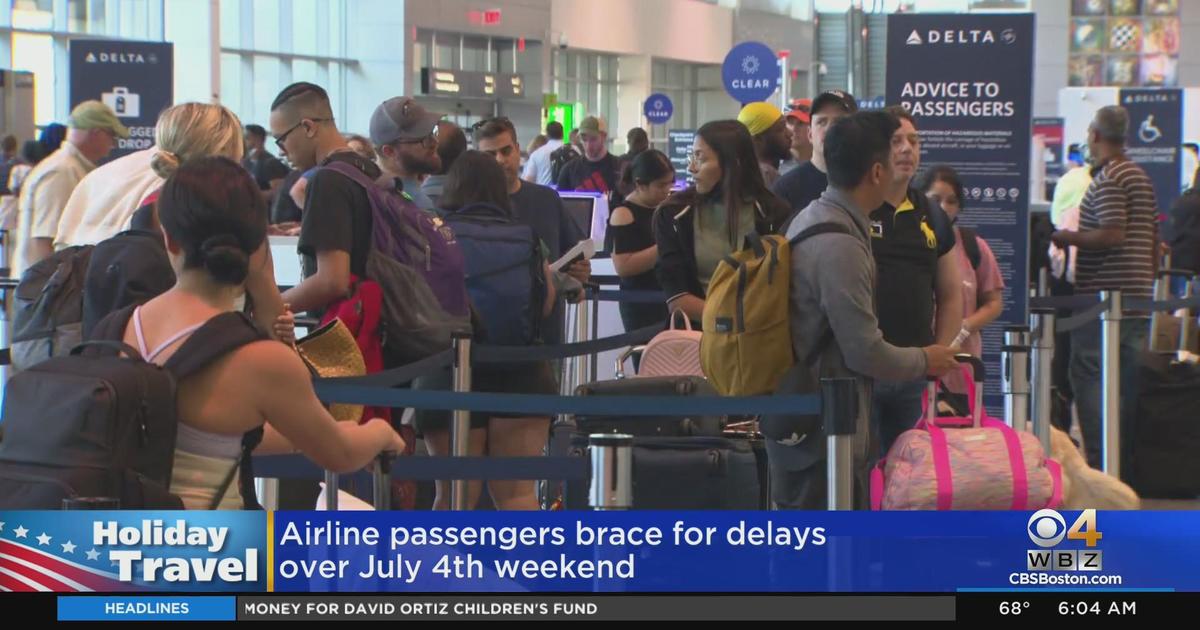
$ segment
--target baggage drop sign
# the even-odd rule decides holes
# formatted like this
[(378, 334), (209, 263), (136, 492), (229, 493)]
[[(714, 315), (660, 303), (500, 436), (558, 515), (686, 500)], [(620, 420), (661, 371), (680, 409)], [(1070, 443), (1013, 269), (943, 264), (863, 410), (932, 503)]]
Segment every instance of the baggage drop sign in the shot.
[[(959, 225), (975, 228), (994, 252), (1005, 286), (1002, 316), (983, 331), (983, 351), (989, 374), (998, 374), (1003, 326), (1027, 324), (1027, 283), (1029, 275), (1029, 196), (1032, 108), (1032, 87), (1035, 20), (1031, 13), (1006, 14), (893, 14), (888, 17), (886, 89), (888, 104), (900, 104), (912, 112), (921, 139), (921, 169), (944, 163), (956, 169), (966, 190)], [(987, 385), (988, 409), (995, 409), (1000, 400), (999, 379), (991, 379)]]
[(69, 48), (70, 70), (70, 104), (72, 108), (86, 100), (97, 100), (106, 104), (114, 111), (121, 122), (130, 129), (130, 139), (117, 139), (117, 146), (107, 159), (111, 160), (136, 151), (148, 148), (154, 144), (154, 130), (159, 114), (173, 103), (173, 43), (96, 40), (80, 40), (70, 40)]

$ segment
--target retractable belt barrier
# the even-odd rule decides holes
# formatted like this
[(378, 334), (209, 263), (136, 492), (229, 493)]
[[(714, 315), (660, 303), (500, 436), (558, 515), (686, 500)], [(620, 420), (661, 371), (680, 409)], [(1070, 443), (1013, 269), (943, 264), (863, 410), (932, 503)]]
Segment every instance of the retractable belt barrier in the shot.
[[(1048, 296), (1031, 298), (1029, 304), (1031, 309), (1045, 308), (1074, 310), (1088, 309), (1084, 311), (1058, 321), (1055, 331), (1059, 333), (1070, 332), (1091, 322), (1099, 320), (1101, 315), (1108, 310), (1111, 304), (1108, 300), (1100, 301), (1097, 295), (1075, 295), (1073, 296)], [(1123, 300), (1125, 313), (1134, 313), (1172, 312), (1181, 309), (1200, 309), (1200, 295), (1188, 297), (1162, 300), (1132, 298)]]

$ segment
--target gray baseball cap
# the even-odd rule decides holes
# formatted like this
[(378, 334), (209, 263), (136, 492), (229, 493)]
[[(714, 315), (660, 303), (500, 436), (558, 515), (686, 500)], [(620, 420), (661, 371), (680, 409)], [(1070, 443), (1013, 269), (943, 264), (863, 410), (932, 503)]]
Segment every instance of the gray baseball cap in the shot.
[(379, 105), (372, 114), (369, 125), (369, 135), (372, 142), (378, 146), (390, 144), (399, 140), (421, 140), (432, 133), (443, 116), (441, 113), (429, 112), (412, 98), (405, 96), (390, 98)]

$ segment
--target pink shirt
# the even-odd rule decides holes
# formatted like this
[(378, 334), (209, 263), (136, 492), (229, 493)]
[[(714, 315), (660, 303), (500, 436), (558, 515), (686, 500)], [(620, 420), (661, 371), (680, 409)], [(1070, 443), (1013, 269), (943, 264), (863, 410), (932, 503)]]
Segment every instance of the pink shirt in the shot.
[[(982, 237), (976, 237), (980, 253), (980, 264), (978, 269), (972, 268), (971, 262), (961, 244), (962, 235), (958, 227), (955, 227), (957, 243), (954, 249), (959, 262), (962, 281), (963, 309), (963, 320), (973, 315), (978, 309), (980, 294), (992, 291), (1003, 290), (1005, 286), (993, 252)], [(961, 344), (961, 351), (982, 358), (982, 340), (979, 332), (974, 332)], [(943, 383), (950, 392), (966, 392), (960, 373), (954, 372), (943, 378)]]

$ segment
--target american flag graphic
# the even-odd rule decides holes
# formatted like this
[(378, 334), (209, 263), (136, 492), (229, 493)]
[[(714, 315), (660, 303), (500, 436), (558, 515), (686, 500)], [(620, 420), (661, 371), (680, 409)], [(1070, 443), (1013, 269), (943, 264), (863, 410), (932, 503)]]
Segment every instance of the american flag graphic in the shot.
[(42, 531), (41, 527), (30, 528), (21, 523), (0, 521), (0, 592), (123, 592), (139, 590), (134, 585), (120, 582), (116, 573), (111, 571), (115, 566), (106, 553), (96, 549), (82, 540), (79, 544), (55, 532)]

